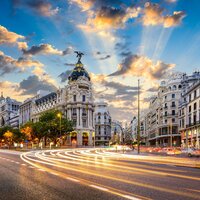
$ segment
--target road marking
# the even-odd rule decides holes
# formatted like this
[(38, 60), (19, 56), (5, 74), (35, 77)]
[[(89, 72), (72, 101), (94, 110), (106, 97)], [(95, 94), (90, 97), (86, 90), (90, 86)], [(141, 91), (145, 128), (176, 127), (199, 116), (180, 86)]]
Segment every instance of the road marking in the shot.
[(16, 162), (14, 163), (19, 164), (19, 162)]
[(76, 182), (81, 182), (78, 180), (73, 178), (67, 177), (66, 179)]
[(36, 167), (30, 166), (27, 167), (31, 168), (35, 168)]
[(131, 200), (139, 200), (141, 199), (131, 196), (127, 195), (123, 195), (123, 197), (124, 197)]
[(104, 191), (108, 191), (109, 189), (95, 185), (88, 185), (91, 187)]
[(25, 166), (27, 165), (23, 163), (23, 164), (20, 165)]

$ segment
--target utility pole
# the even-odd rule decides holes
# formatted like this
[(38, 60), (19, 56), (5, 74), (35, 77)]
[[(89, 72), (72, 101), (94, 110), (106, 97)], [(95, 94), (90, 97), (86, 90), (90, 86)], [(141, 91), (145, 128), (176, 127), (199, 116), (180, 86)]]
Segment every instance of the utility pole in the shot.
[(170, 146), (172, 149), (172, 144), (173, 140), (172, 142), (173, 137), (172, 139), (172, 134), (173, 126), (171, 122), (170, 131), (171, 129), (170, 140)]
[(138, 150), (138, 154), (140, 154), (140, 81), (138, 78), (138, 122), (137, 137), (137, 142)]

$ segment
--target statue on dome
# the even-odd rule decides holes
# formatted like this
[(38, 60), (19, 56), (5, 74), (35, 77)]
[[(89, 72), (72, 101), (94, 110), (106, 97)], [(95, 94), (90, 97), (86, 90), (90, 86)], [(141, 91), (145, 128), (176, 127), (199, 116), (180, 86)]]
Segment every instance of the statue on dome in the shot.
[(73, 52), (77, 54), (76, 58), (77, 56), (78, 58), (78, 63), (81, 63), (81, 59), (84, 54), (82, 52), (78, 51), (75, 51)]

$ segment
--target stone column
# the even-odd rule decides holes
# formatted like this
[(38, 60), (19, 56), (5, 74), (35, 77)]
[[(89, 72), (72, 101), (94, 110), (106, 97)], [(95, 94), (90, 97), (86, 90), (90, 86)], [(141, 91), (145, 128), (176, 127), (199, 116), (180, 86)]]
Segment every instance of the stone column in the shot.
[(82, 146), (82, 132), (81, 131), (77, 131), (77, 145)]
[(196, 145), (196, 147), (199, 148), (200, 146), (199, 141), (200, 143), (199, 138), (199, 134), (200, 128), (198, 126), (197, 129), (196, 142), (197, 140)]
[(80, 127), (83, 127), (82, 120), (82, 106), (80, 109)]
[(188, 130), (186, 130), (186, 149), (188, 149)]
[(88, 107), (87, 116), (88, 114), (87, 119), (87, 126), (89, 129), (90, 125), (90, 109)]
[(92, 146), (93, 144), (92, 131), (89, 131), (89, 136), (88, 141), (89, 139), (88, 143), (90, 143), (87, 145)]
[(76, 108), (76, 113), (77, 123), (76, 127), (79, 127), (80, 122), (79, 121), (79, 116), (80, 112), (79, 114), (79, 108)]

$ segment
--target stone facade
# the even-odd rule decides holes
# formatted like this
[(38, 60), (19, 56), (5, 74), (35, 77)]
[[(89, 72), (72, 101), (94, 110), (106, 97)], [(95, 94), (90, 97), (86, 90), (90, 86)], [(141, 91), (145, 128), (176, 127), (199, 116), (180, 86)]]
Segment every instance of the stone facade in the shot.
[(95, 112), (95, 140), (96, 145), (109, 145), (109, 142), (111, 138), (111, 118), (110, 114), (108, 110), (107, 103), (106, 103), (102, 101), (98, 103), (96, 103)]
[(0, 98), (0, 127), (7, 126), (12, 126), (14, 128), (18, 128), (19, 126), (19, 107), (21, 103), (15, 100), (8, 97), (3, 97), (3, 93)]
[(192, 76), (185, 76), (182, 83), (184, 87), (182, 94), (182, 96), (179, 102), (179, 131), (181, 135), (181, 144), (183, 148), (194, 147), (199, 148), (200, 146), (200, 80), (200, 74), (199, 72), (195, 72)]
[(89, 75), (81, 62), (78, 62), (70, 75), (68, 79), (68, 83), (65, 88), (59, 89), (54, 92), (47, 92), (43, 91), (38, 93), (35, 97), (26, 101), (21, 105), (20, 110), (21, 115), (20, 117), (21, 125), (28, 121), (32, 121), (34, 122), (38, 121), (41, 114), (46, 111), (53, 109), (59, 110), (62, 114), (62, 117), (65, 117), (74, 122), (74, 130), (71, 134), (67, 139), (67, 144), (71, 145), (72, 144), (82, 146), (94, 145), (94, 125), (95, 127), (94, 118), (94, 112), (95, 108), (92, 89), (92, 86)]

